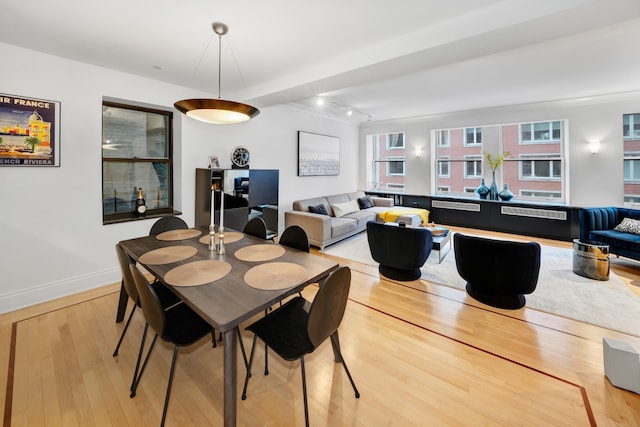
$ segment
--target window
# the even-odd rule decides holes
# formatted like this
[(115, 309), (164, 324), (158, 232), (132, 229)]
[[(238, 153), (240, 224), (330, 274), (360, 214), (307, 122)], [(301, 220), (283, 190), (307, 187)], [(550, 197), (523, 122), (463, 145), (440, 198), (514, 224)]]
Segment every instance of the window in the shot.
[(477, 187), (464, 187), (464, 192), (468, 194), (474, 194), (476, 191)]
[(553, 122), (548, 122), (526, 123), (520, 124), (520, 142), (524, 144), (533, 143), (556, 142), (560, 140), (561, 132), (561, 121), (551, 121)]
[(367, 162), (371, 165), (371, 169), (366, 172), (366, 180), (368, 183), (368, 189), (404, 188), (405, 162), (405, 137), (403, 132), (392, 133), (374, 134), (366, 136), (366, 154)]
[(475, 145), (482, 145), (482, 128), (477, 127), (475, 128), (464, 128), (464, 146)]
[(522, 179), (560, 179), (562, 175), (560, 159), (555, 156), (547, 156), (553, 158), (547, 159), (539, 159), (544, 156), (536, 156), (536, 160), (524, 160), (528, 157), (523, 154), (520, 164), (521, 168), (520, 175)]
[(449, 147), (450, 145), (450, 132), (447, 128), (446, 130), (442, 130), (436, 131), (436, 135), (437, 145), (439, 147)]
[(464, 173), (465, 178), (482, 178), (482, 158), (478, 156), (469, 156), (465, 158), (465, 175)]
[[(437, 163), (438, 167), (438, 176), (441, 177), (446, 178), (450, 177), (450, 163), (448, 160), (438, 159)], [(444, 157), (444, 159), (448, 159), (448, 157)]]
[(640, 158), (625, 158), (624, 163), (624, 183), (631, 182), (640, 182)]
[(392, 176), (393, 175), (404, 175), (404, 169), (405, 163), (403, 158), (393, 158), (391, 157), (386, 160), (388, 166), (387, 171), (388, 169), (388, 175)]
[(563, 196), (561, 192), (544, 191), (536, 190), (526, 190), (522, 189), (524, 190), (520, 190), (520, 196), (532, 198), (545, 199), (559, 199)]
[(134, 217), (137, 189), (142, 187), (147, 207), (147, 216), (173, 212), (172, 171), (172, 112), (107, 102), (103, 102), (102, 127), (102, 174), (103, 196), (103, 223), (125, 221)]
[(623, 135), (625, 139), (640, 139), (640, 114), (623, 114)]
[(391, 134), (387, 134), (387, 139), (386, 137), (387, 145), (387, 149), (392, 150), (404, 149), (405, 145), (404, 144), (404, 133), (389, 133)]
[(438, 186), (437, 188), (437, 192), (440, 193), (446, 193), (450, 192), (451, 188), (448, 186)]

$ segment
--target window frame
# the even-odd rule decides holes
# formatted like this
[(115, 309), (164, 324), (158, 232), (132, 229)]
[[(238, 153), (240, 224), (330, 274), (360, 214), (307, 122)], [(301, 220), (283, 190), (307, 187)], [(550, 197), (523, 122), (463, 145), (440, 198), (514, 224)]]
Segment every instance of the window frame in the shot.
[[(562, 181), (562, 157), (558, 154), (552, 153), (554, 154), (539, 154), (531, 155), (523, 154), (517, 159), (518, 163), (519, 180), (524, 181)], [(541, 176), (535, 175), (535, 162), (549, 162), (549, 170), (550, 174), (547, 176)], [(525, 175), (523, 170), (524, 168), (524, 162), (532, 162), (532, 175)], [(560, 176), (553, 176), (554, 166), (553, 162), (560, 162)]]
[[(465, 179), (479, 179), (483, 178), (482, 165), (483, 161), (483, 157), (480, 155), (465, 155), (463, 159), (464, 163), (464, 175), (463, 175)], [(469, 162), (473, 162), (475, 175), (469, 175), (467, 165)]]
[[(173, 170), (174, 164), (173, 150), (174, 146), (174, 134), (173, 115), (172, 111), (119, 102), (102, 100), (103, 115), (105, 107), (135, 111), (150, 114), (156, 114), (162, 116), (165, 124), (164, 131), (166, 146), (166, 156), (156, 157), (113, 157), (105, 156), (105, 122), (102, 118), (101, 147), (101, 172), (103, 225), (163, 216), (181, 213), (174, 210), (174, 174)], [(127, 163), (134, 165), (149, 164), (159, 163), (167, 165), (166, 191), (167, 206), (153, 209), (149, 208), (151, 199), (149, 190), (144, 192), (147, 208), (146, 214), (142, 216), (136, 215), (135, 206), (131, 206), (129, 210), (111, 213), (105, 213), (110, 194), (106, 194), (105, 169), (107, 165), (113, 165)], [(113, 204), (118, 203), (114, 195)], [(135, 187), (133, 181), (129, 187)]]
[[(475, 147), (482, 146), (482, 127), (464, 127), (463, 130), (463, 147)], [(468, 130), (473, 130), (473, 141), (469, 142), (467, 137), (468, 133)]]
[[(554, 120), (550, 121), (531, 122), (523, 123), (518, 123), (519, 144), (523, 145), (538, 144), (555, 144), (560, 142), (562, 137), (562, 121), (558, 120)], [(535, 125), (548, 124), (548, 129), (549, 139), (535, 138), (536, 132)], [(529, 139), (524, 139), (523, 130), (525, 126), (530, 126), (529, 134), (530, 132), (531, 138)], [(556, 122), (558, 125), (558, 137), (554, 136)]]
[[(389, 150), (404, 150), (406, 145), (404, 132), (397, 132), (393, 133), (387, 133), (386, 136), (386, 149)], [(398, 135), (398, 136), (397, 140), (401, 140), (403, 145), (399, 146), (391, 146), (392, 136), (393, 135)]]

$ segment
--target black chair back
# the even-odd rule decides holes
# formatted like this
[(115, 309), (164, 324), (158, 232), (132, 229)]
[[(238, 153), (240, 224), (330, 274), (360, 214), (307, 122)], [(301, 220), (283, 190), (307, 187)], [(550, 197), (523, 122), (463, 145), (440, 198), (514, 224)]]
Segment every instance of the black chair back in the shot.
[(310, 249), (309, 244), (308, 237), (305, 231), (299, 225), (293, 225), (286, 228), (283, 232), (278, 242), (280, 244), (292, 248), (307, 252), (308, 253)]
[(122, 274), (122, 282), (126, 292), (129, 297), (133, 300), (134, 304), (138, 304), (138, 293), (134, 281), (134, 279), (131, 273), (130, 266), (134, 264), (133, 260), (126, 254), (124, 250), (118, 242), (115, 246), (117, 256), (121, 270)]
[(155, 236), (163, 232), (174, 230), (187, 229), (189, 228), (186, 222), (180, 218), (175, 216), (166, 216), (168, 217), (163, 217), (156, 221), (152, 227), (149, 233), (150, 236)]
[(259, 217), (255, 217), (248, 221), (244, 228), (243, 232), (250, 235), (267, 240), (267, 229), (266, 224), (263, 219)]
[(165, 310), (162, 306), (158, 297), (155, 291), (139, 269), (135, 265), (131, 265), (130, 268), (138, 294), (146, 322), (159, 336), (164, 336), (166, 317)]
[(311, 305), (309, 312), (307, 327), (307, 333), (310, 341), (316, 347), (320, 345), (337, 330), (343, 318), (345, 311), (350, 288), (351, 276), (351, 270), (347, 267), (340, 267), (332, 273), (320, 284), (320, 288), (315, 297)]

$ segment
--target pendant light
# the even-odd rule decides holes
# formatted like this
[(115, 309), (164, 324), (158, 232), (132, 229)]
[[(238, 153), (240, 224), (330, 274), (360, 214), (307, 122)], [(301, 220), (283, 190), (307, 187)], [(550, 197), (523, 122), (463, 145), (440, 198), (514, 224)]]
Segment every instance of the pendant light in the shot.
[(225, 100), (221, 99), (220, 93), (221, 81), (221, 42), (222, 36), (228, 32), (228, 25), (218, 22), (212, 22), (212, 29), (219, 37), (218, 68), (218, 99), (197, 98), (177, 101), (174, 105), (175, 108), (189, 117), (205, 122), (215, 124), (233, 124), (247, 121), (258, 115), (260, 111), (256, 108), (249, 105), (233, 101)]

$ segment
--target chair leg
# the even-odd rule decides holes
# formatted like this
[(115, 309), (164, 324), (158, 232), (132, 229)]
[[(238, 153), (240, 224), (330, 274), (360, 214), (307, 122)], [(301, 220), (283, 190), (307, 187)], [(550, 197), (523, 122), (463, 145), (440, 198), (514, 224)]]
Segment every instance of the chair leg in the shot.
[(215, 329), (211, 331), (212, 341), (212, 346), (213, 348), (217, 348), (217, 345)]
[[(165, 426), (165, 422), (168, 406), (172, 384), (175, 369), (175, 365), (178, 353), (178, 346), (175, 346), (174, 348), (168, 383), (165, 400), (162, 418), (161, 423), (161, 427)], [(215, 332), (213, 332), (213, 333), (215, 337)]]
[(113, 357), (116, 357), (118, 354), (119, 348), (124, 338), (126, 332), (129, 326), (132, 319), (134, 313), (138, 305), (134, 304), (128, 319), (125, 325), (118, 342), (113, 354)]
[(133, 391), (136, 380), (140, 366), (140, 363), (142, 359), (142, 357), (144, 346), (146, 339), (148, 328), (148, 323), (145, 323), (145, 325), (142, 337), (138, 355), (136, 365), (133, 376), (132, 382), (130, 387), (130, 391)]
[(247, 373), (246, 373), (244, 385), (242, 395), (242, 400), (246, 400), (246, 395), (248, 386), (248, 382), (251, 375), (251, 367), (253, 362), (257, 337), (258, 336), (254, 335), (251, 351), (247, 368)]
[(134, 378), (134, 385), (133, 383), (130, 396), (131, 398), (135, 397), (137, 388), (143, 374), (145, 370), (158, 337), (158, 334), (155, 334), (151, 344), (144, 362), (140, 371), (136, 378)]
[[(239, 344), (243, 358), (245, 366), (248, 372), (249, 371), (248, 367), (249, 367), (248, 360), (246, 355), (246, 351), (242, 340), (242, 336), (239, 328), (236, 328), (237, 332)], [(249, 376), (250, 376), (250, 372), (249, 372)]]
[(265, 363), (264, 376), (269, 375), (268, 364), (268, 347), (265, 341)]
[(306, 375), (305, 370), (304, 357), (300, 358), (301, 368), (302, 384), (303, 392), (303, 396), (305, 416), (305, 427), (309, 427), (309, 422), (308, 405), (307, 398)]
[[(343, 358), (341, 353), (340, 351), (339, 356), (340, 360), (344, 368), (355, 394), (355, 397), (358, 398), (360, 397), (360, 394), (351, 375), (346, 363)], [(337, 337), (331, 334), (331, 338), (332, 342), (337, 339)], [(339, 350), (339, 345), (334, 345), (334, 348), (338, 348), (338, 352)]]

